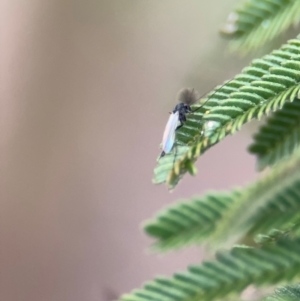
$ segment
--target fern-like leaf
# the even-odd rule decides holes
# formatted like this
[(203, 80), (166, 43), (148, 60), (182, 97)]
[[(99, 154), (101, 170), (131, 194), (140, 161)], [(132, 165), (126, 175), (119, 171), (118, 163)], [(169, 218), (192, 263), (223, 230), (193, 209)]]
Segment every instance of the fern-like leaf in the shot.
[[(290, 160), (279, 165), (275, 168), (263, 179), (253, 184), (246, 188), (242, 196), (227, 212), (219, 223), (215, 232), (214, 237), (222, 241), (228, 237), (233, 240), (237, 240), (242, 237), (247, 233), (253, 234), (261, 232), (267, 232), (276, 226), (280, 229), (286, 229), (299, 222), (299, 218), (300, 200), (300, 174), (299, 170), (300, 166), (300, 153), (296, 153)], [(277, 221), (278, 215), (281, 215)]]
[(260, 249), (242, 246), (233, 248), (230, 252), (219, 252), (216, 256), (216, 261), (204, 262), (203, 264), (189, 267), (187, 271), (183, 273), (176, 273), (172, 278), (162, 277), (157, 278), (152, 281), (145, 284), (143, 289), (135, 290), (130, 294), (121, 296), (121, 300), (126, 301), (200, 301), (208, 301), (227, 296), (233, 293), (239, 293), (251, 284), (258, 286), (269, 284), (277, 284), (284, 280), (290, 280), (300, 273), (300, 240), (289, 240), (286, 239), (278, 241), (274, 244), (263, 245)]
[(248, 231), (247, 236), (253, 237), (255, 241), (257, 241), (257, 237), (261, 235), (265, 235), (273, 237), (273, 233), (278, 231), (284, 233), (291, 233), (296, 236), (300, 235), (299, 231), (300, 221), (300, 212), (299, 214), (300, 207), (298, 203), (298, 206), (293, 207), (293, 208), (286, 211), (278, 208), (278, 209), (272, 210), (271, 214), (267, 215), (268, 210), (263, 210), (265, 214), (261, 214), (253, 224), (252, 228)]
[(292, 101), (297, 97), (300, 90), (300, 39), (295, 39), (290, 41), (285, 45), (260, 59), (254, 60), (249, 67), (245, 68), (241, 74), (237, 76), (227, 84), (219, 89), (216, 93), (212, 92), (207, 96), (209, 97), (214, 94), (202, 109), (192, 114), (187, 122), (178, 132), (176, 136), (176, 144), (181, 145), (174, 164), (175, 151), (159, 160), (157, 168), (154, 171), (155, 174), (154, 183), (159, 183), (166, 182), (170, 188), (174, 187), (186, 172), (195, 173), (195, 169), (193, 164), (199, 156), (209, 148), (223, 139), (229, 134), (232, 134), (239, 130), (244, 123), (248, 122), (254, 118), (260, 119), (261, 117), (279, 109), (287, 102)]
[(153, 246), (154, 250), (164, 251), (181, 248), (189, 245), (202, 242), (202, 240), (208, 237), (214, 231), (217, 222), (221, 219), (224, 214), (241, 194), (236, 190), (230, 193), (211, 193), (207, 194), (203, 197), (196, 197), (187, 201), (182, 201), (175, 203), (163, 210), (153, 219), (146, 222), (144, 229), (148, 235), (154, 237), (157, 241)]
[(293, 103), (286, 103), (281, 110), (275, 112), (267, 121), (265, 125), (261, 127), (258, 133), (254, 137), (254, 143), (249, 147), (249, 151), (257, 156), (258, 160), (258, 167), (260, 171), (267, 166), (271, 166), (292, 154), (300, 145), (300, 100), (296, 99)]
[(207, 243), (214, 243), (214, 238), (227, 237), (231, 237), (231, 233), (236, 239), (247, 237), (252, 239), (258, 234), (264, 233), (264, 236), (274, 229), (282, 231), (290, 230), (300, 223), (300, 154), (296, 153), (287, 164), (278, 166), (273, 173), (266, 176), (263, 180), (259, 180), (242, 190), (234, 190), (230, 192), (208, 194), (204, 196), (192, 199), (188, 201), (175, 203), (158, 213), (156, 217), (146, 223), (145, 230), (148, 234), (156, 238), (154, 245), (154, 250), (167, 251), (200, 243), (205, 239)]
[(300, 286), (299, 284), (297, 285), (280, 287), (276, 289), (274, 294), (263, 299), (263, 301), (299, 301), (300, 299)]
[(250, 0), (246, 1), (229, 15), (227, 22), (220, 31), (232, 39), (230, 46), (231, 50), (245, 54), (250, 51), (255, 49), (272, 40), (292, 25), (297, 26), (300, 20), (300, 0)]

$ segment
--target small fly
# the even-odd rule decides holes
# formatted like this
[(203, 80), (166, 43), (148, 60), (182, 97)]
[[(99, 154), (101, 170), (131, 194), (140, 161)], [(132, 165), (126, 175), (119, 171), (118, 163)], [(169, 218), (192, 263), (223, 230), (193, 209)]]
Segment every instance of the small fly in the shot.
[(189, 88), (185, 88), (178, 92), (177, 98), (179, 102), (171, 113), (168, 121), (163, 135), (162, 148), (163, 150), (160, 156), (160, 158), (169, 153), (172, 149), (175, 142), (175, 131), (182, 127), (186, 121), (186, 114), (193, 112), (191, 108), (192, 104), (196, 103), (199, 98), (198, 92), (193, 89)]
[(160, 158), (171, 152), (172, 149), (175, 142), (176, 131), (183, 126), (186, 121), (186, 116), (188, 113), (192, 113), (198, 110), (205, 105), (206, 102), (218, 91), (226, 84), (232, 81), (233, 79), (225, 83), (211, 95), (211, 97), (206, 100), (205, 103), (193, 111), (190, 106), (194, 104), (203, 96), (200, 97), (197, 91), (192, 88), (184, 88), (179, 91), (177, 98), (179, 102), (171, 113), (163, 134), (162, 149), (163, 150), (160, 156)]

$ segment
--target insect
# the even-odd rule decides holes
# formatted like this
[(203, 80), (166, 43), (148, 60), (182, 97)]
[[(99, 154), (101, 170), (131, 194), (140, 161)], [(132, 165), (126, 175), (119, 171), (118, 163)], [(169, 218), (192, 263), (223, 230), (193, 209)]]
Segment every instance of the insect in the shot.
[(175, 131), (182, 127), (186, 121), (186, 114), (192, 112), (191, 105), (195, 103), (199, 98), (199, 93), (192, 88), (184, 88), (179, 91), (177, 98), (179, 102), (175, 107), (171, 113), (170, 111), (170, 116), (165, 129), (163, 136), (162, 148), (163, 150), (160, 156), (160, 158), (171, 151), (173, 147), (175, 140)]
[(226, 82), (218, 89), (211, 95), (211, 97), (206, 100), (204, 104), (194, 110), (191, 109), (191, 105), (196, 103), (199, 99), (205, 95), (205, 94), (200, 97), (197, 91), (192, 88), (184, 88), (180, 90), (177, 96), (179, 103), (177, 104), (172, 112), (170, 112), (170, 116), (164, 131), (162, 145), (162, 152), (159, 158), (162, 158), (166, 154), (170, 153), (172, 149), (175, 142), (176, 131), (183, 126), (186, 121), (186, 116), (188, 113), (192, 113), (198, 110), (205, 105), (208, 100), (226, 84), (232, 81), (233, 79)]

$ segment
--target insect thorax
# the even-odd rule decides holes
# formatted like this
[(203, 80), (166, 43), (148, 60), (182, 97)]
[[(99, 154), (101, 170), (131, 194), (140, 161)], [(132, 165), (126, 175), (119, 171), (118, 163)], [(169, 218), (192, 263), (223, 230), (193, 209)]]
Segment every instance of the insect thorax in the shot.
[(190, 112), (191, 112), (191, 107), (189, 105), (182, 103), (178, 103), (180, 104), (177, 104), (173, 111), (173, 113), (174, 113), (178, 112), (180, 116), (181, 115), (184, 114), (184, 115)]

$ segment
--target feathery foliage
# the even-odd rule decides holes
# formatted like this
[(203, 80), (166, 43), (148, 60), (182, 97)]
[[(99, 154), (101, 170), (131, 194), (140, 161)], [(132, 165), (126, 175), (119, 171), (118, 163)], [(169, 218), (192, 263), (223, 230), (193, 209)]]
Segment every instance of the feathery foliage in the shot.
[[(187, 122), (177, 133), (175, 142), (179, 145), (184, 145), (184, 148), (178, 146), (177, 156), (174, 151), (170, 154), (159, 160), (158, 165), (154, 171), (154, 183), (161, 183), (166, 182), (170, 188), (174, 188), (184, 174), (188, 171), (192, 174), (196, 174), (193, 164), (199, 156), (212, 146), (225, 138), (228, 134), (232, 134), (239, 130), (243, 125), (254, 118), (258, 119), (268, 114), (281, 108), (285, 102), (293, 101), (298, 96), (300, 88), (300, 39), (292, 39), (285, 45), (260, 59), (256, 59), (239, 75), (238, 75), (226, 85), (208, 94), (208, 98), (213, 95), (205, 105), (199, 112), (192, 113)], [(173, 164), (174, 160), (174, 156), (176, 156), (175, 164)]]
[[(259, 168), (270, 167), (266, 175), (243, 189), (237, 189), (227, 192), (211, 193), (169, 206), (145, 224), (145, 232), (155, 238), (154, 249), (160, 251), (176, 249), (193, 244), (208, 243), (214, 247), (220, 242), (248, 244), (234, 247), (229, 251), (217, 251), (215, 260), (188, 267), (187, 272), (175, 273), (173, 277), (159, 277), (145, 284), (144, 289), (139, 289), (121, 297), (122, 301), (196, 301), (231, 300), (238, 297), (248, 286), (260, 287), (264, 285), (270, 286), (284, 281), (290, 283), (300, 276), (300, 150), (299, 146), (300, 126), (300, 36), (268, 55), (255, 60), (231, 81), (209, 93), (205, 100), (209, 99), (202, 108), (193, 113), (189, 114), (187, 122), (176, 133), (176, 150), (162, 158), (155, 169), (154, 183), (166, 182), (169, 187), (173, 188), (187, 171), (193, 175), (197, 172), (194, 163), (199, 156), (228, 135), (236, 132), (247, 122), (273, 113), (255, 136), (254, 141), (249, 150), (257, 155)], [(234, 44), (239, 51), (250, 50), (273, 38), (292, 24), (298, 23), (300, 16), (300, 0), (249, 0), (231, 16), (229, 21)], [(288, 286), (277, 290), (274, 296), (268, 297), (267, 301), (300, 300), (299, 286)]]
[(267, 232), (276, 226), (277, 220), (272, 220), (281, 214), (282, 224), (277, 223), (277, 227), (284, 229), (288, 228), (294, 224), (299, 222), (299, 215), (294, 214), (294, 219), (284, 221), (286, 213), (290, 218), (293, 210), (296, 214), (300, 208), (300, 202), (299, 198), (300, 194), (300, 154), (296, 153), (288, 162), (284, 162), (262, 179), (246, 188), (242, 196), (228, 211), (218, 225), (213, 238), (224, 240), (229, 240), (235, 241), (248, 233), (253, 234), (261, 232), (259, 231)]
[(257, 286), (276, 284), (286, 280), (290, 280), (300, 274), (300, 240), (281, 239), (272, 244), (267, 244), (259, 248), (240, 246), (235, 247), (229, 252), (225, 251), (216, 253), (216, 260), (202, 263), (201, 265), (190, 266), (186, 272), (181, 273), (177, 273), (171, 278), (163, 277), (157, 278), (152, 281), (145, 284), (143, 289), (135, 290), (130, 294), (121, 296), (121, 300), (128, 301), (174, 301), (194, 301), (199, 300), (204, 301), (208, 301), (227, 296), (233, 293), (241, 293), (248, 285), (253, 284)]
[(254, 137), (254, 143), (249, 148), (250, 152), (257, 155), (258, 161), (258, 167), (260, 171), (267, 166), (270, 166), (289, 156), (296, 150), (297, 150), (300, 144), (300, 99), (296, 99), (291, 103), (286, 103), (281, 110), (275, 112), (267, 121), (265, 125), (261, 127), (258, 133)]
[(212, 234), (216, 227), (216, 223), (221, 219), (225, 212), (240, 195), (239, 191), (236, 190), (230, 193), (211, 193), (207, 194), (203, 197), (196, 197), (186, 201), (181, 201), (174, 204), (161, 211), (155, 218), (146, 222), (144, 229), (150, 236), (154, 237), (158, 240), (153, 246), (154, 250), (165, 251), (172, 249), (177, 249), (192, 244), (199, 243)]
[(201, 243), (205, 238), (207, 243), (216, 236), (229, 237), (238, 237), (243, 238), (244, 236), (253, 238), (256, 234), (263, 233), (268, 233), (275, 228), (283, 231), (288, 230), (300, 223), (300, 154), (297, 153), (290, 159), (288, 163), (279, 165), (277, 169), (271, 173), (262, 180), (259, 180), (242, 190), (235, 190), (225, 193), (211, 193), (201, 197), (193, 198), (188, 201), (176, 203), (159, 212), (155, 218), (147, 222), (145, 226), (145, 231), (150, 235), (156, 238), (156, 242), (153, 246), (155, 250), (164, 251), (181, 248), (194, 244)]
[(229, 14), (226, 24), (222, 27), (221, 32), (232, 40), (230, 44), (230, 49), (245, 54), (250, 51), (255, 49), (272, 40), (293, 25), (295, 26), (299, 24), (300, 18), (300, 0), (249, 0), (244, 2), (239, 7)]
[(280, 287), (276, 289), (274, 294), (265, 298), (263, 301), (299, 301), (300, 299), (300, 286), (299, 284), (297, 285)]

